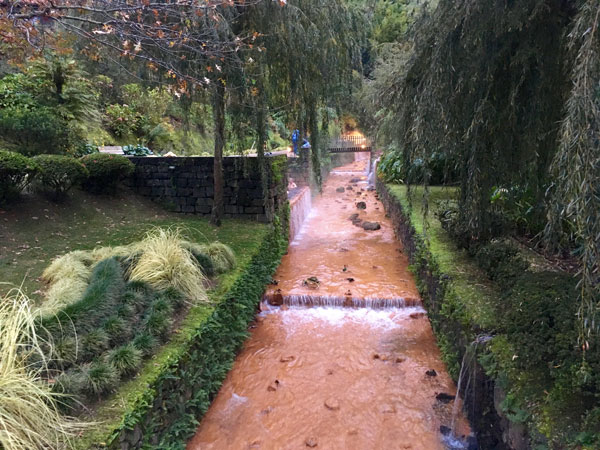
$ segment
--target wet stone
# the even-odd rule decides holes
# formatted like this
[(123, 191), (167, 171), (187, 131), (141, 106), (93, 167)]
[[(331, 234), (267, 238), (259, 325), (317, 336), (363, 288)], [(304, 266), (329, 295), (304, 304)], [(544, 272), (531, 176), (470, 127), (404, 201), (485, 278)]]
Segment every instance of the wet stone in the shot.
[(440, 401), (442, 403), (447, 404), (454, 400), (455, 398), (455, 396), (447, 393), (438, 393), (436, 396), (436, 400)]
[(343, 187), (338, 187), (336, 190), (336, 192), (341, 193), (345, 192), (345, 188)]
[(269, 299), (269, 303), (274, 306), (279, 306), (283, 305), (283, 297), (281, 289), (277, 289), (277, 290), (273, 296)]
[(386, 414), (392, 414), (396, 413), (396, 410), (394, 406), (393, 405), (385, 404), (381, 406), (381, 413)]
[(425, 372), (426, 375), (430, 377), (435, 377), (437, 376), (437, 372), (433, 369), (430, 369)]
[(364, 210), (365, 210), (367, 206), (365, 202), (363, 201), (359, 201), (361, 202), (357, 202), (356, 205), (357, 209)]
[(307, 447), (313, 448), (318, 446), (318, 442), (316, 438), (312, 437), (306, 439), (305, 443)]
[(362, 223), (362, 228), (367, 231), (375, 231), (380, 229), (381, 227), (379, 222), (370, 222), (366, 221)]
[(420, 312), (417, 313), (412, 313), (408, 316), (412, 319), (419, 319), (424, 317), (426, 313)]
[(283, 357), (283, 356), (280, 358), (280, 362), (285, 363), (293, 361), (295, 358), (295, 356), (291, 355), (289, 356), (287, 356)]
[(273, 408), (271, 407), (269, 407), (264, 409), (259, 412), (263, 415), (267, 415), (271, 413), (273, 410)]
[(361, 181), (361, 179), (356, 177), (355, 177), (351, 179), (350, 182), (351, 183), (357, 183)]
[(273, 392), (277, 390), (280, 386), (280, 384), (279, 380), (276, 380), (268, 386), (267, 390), (271, 392)]
[(449, 435), (451, 432), (451, 428), (444, 425), (441, 425), (440, 428), (440, 433), (445, 436)]
[(340, 409), (340, 405), (338, 401), (337, 400), (333, 398), (328, 398), (330, 399), (325, 400), (324, 404), (326, 408), (330, 410), (335, 411)]

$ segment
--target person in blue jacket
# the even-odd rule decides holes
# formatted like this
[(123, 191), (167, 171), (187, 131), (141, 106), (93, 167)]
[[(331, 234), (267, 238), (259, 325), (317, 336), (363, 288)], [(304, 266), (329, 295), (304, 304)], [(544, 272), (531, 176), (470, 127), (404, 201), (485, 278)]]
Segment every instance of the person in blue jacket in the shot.
[(296, 156), (298, 155), (298, 143), (300, 135), (299, 130), (298, 131), (297, 129), (293, 131), (292, 135), (293, 151)]

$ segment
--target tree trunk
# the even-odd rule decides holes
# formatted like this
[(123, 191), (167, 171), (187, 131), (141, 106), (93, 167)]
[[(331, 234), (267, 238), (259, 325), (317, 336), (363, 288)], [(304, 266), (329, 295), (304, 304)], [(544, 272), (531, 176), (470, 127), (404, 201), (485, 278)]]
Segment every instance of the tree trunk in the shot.
[(259, 81), (258, 85), (260, 90), (259, 97), (257, 100), (256, 111), (256, 128), (258, 145), (257, 147), (258, 163), (261, 176), (261, 181), (263, 192), (263, 202), (268, 221), (274, 218), (269, 217), (271, 208), (268, 204), (269, 194), (269, 182), (267, 162), (264, 154), (267, 139), (266, 126), (267, 109), (266, 106), (264, 89), (262, 81)]
[(317, 109), (314, 100), (311, 100), (309, 107), (308, 125), (310, 129), (311, 156), (315, 182), (320, 192), (322, 192), (321, 165), (319, 146), (319, 140), (318, 117)]
[(223, 172), (223, 151), (225, 140), (225, 86), (218, 80), (213, 93), (213, 111), (214, 133), (214, 202), (211, 217), (211, 223), (220, 227), (224, 213), (223, 192), (224, 187)]

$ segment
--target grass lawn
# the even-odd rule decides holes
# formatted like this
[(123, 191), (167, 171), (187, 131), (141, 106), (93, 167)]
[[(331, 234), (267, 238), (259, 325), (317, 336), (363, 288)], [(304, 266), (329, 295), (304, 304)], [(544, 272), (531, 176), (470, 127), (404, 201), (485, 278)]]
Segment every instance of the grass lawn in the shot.
[(91, 196), (77, 190), (67, 203), (56, 204), (39, 197), (24, 197), (19, 204), (14, 204), (8, 209), (0, 211), (0, 284), (0, 295), (15, 285), (20, 286), (33, 298), (40, 301), (43, 287), (39, 276), (52, 259), (73, 250), (85, 250), (103, 246), (124, 245), (141, 239), (147, 231), (156, 226), (166, 227), (171, 226), (181, 227), (189, 240), (202, 243), (218, 240), (230, 246), (235, 252), (238, 263), (236, 269), (219, 277), (208, 292), (212, 305), (200, 305), (192, 307), (176, 328), (166, 344), (161, 347), (154, 356), (145, 362), (136, 376), (120, 385), (112, 395), (81, 417), (96, 424), (73, 442), (77, 448), (86, 449), (101, 447), (129, 410), (146, 394), (148, 387), (179, 354), (186, 349), (193, 334), (205, 322), (221, 299), (248, 265), (270, 229), (266, 225), (248, 221), (225, 220), (220, 228), (212, 226), (207, 219), (168, 212), (146, 199), (127, 192), (116, 198)]
[(207, 219), (167, 212), (159, 206), (142, 197), (126, 192), (117, 197), (92, 196), (80, 191), (75, 191), (66, 203), (56, 204), (39, 197), (25, 197), (5, 210), (0, 209), (0, 283), (9, 283), (9, 285), (0, 285), (0, 294), (7, 291), (10, 285), (22, 286), (32, 298), (39, 300), (42, 286), (38, 278), (53, 258), (74, 250), (87, 250), (97, 247), (128, 244), (141, 239), (148, 230), (156, 226), (176, 226), (185, 228), (184, 234), (191, 240), (201, 242), (218, 240), (229, 245), (235, 252), (239, 262), (243, 263), (267, 231), (264, 225), (248, 221), (226, 220), (220, 228), (212, 226)]
[(472, 321), (483, 329), (494, 328), (496, 322), (492, 299), (497, 298), (498, 294), (494, 285), (482, 271), (477, 267), (476, 263), (465, 250), (458, 247), (442, 227), (440, 221), (434, 216), (438, 202), (455, 199), (458, 192), (457, 188), (433, 186), (429, 188), (429, 214), (426, 220), (423, 216), (422, 200), (424, 193), (424, 187), (412, 187), (412, 209), (410, 209), (406, 186), (389, 184), (388, 189), (401, 203), (405, 211), (410, 211), (411, 222), (416, 231), (422, 236), (426, 236), (429, 248), (442, 273), (450, 276), (454, 290), (464, 303)]

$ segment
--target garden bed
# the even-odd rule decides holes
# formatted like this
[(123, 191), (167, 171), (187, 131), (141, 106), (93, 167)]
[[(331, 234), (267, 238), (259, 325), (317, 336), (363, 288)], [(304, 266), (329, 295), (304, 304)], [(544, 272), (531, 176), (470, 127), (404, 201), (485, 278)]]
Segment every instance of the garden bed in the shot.
[(106, 447), (124, 449), (147, 447), (158, 448), (182, 448), (188, 438), (192, 436), (199, 422), (221, 385), (247, 335), (247, 328), (254, 316), (263, 292), (288, 244), (281, 224), (277, 224), (258, 236), (258, 243), (239, 264), (235, 271), (224, 276), (217, 287), (208, 292), (213, 305), (194, 307), (183, 322), (172, 341), (160, 350), (158, 354), (146, 364), (135, 379), (124, 385), (88, 419), (102, 423), (77, 440), (77, 448), (85, 449)]
[[(476, 257), (457, 247), (433, 213), (425, 219), (422, 206), (423, 188), (414, 188), (411, 203), (405, 186), (387, 185), (378, 181), (378, 192), (409, 257), (443, 357), (452, 376), (457, 382), (463, 361), (463, 395), (466, 378), (471, 382), (465, 397), (467, 412), (477, 432), (482, 448), (506, 449), (551, 448), (596, 448), (597, 404), (594, 398), (593, 376), (582, 382), (578, 374), (584, 367), (597, 367), (597, 351), (589, 350), (586, 362), (577, 350), (576, 301), (576, 281), (571, 275), (548, 269), (548, 264), (523, 264), (518, 252), (510, 253), (511, 246), (503, 242), (495, 242), (482, 248)], [(428, 199), (432, 212), (437, 202), (455, 199), (457, 192), (454, 188), (431, 187)]]

